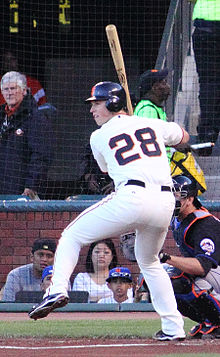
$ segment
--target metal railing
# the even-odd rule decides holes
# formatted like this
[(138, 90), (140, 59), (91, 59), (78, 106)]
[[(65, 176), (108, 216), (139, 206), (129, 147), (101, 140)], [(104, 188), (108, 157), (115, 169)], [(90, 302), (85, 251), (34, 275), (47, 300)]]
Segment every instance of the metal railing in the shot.
[(184, 63), (187, 54), (190, 53), (192, 22), (192, 17), (193, 5), (186, 0), (171, 0), (165, 25), (159, 50), (156, 62), (155, 68), (160, 69), (166, 67), (169, 69), (169, 76), (168, 80), (171, 85), (171, 94), (166, 103), (166, 111), (168, 119), (172, 121), (173, 119), (175, 104), (178, 91), (181, 90), (181, 82)]

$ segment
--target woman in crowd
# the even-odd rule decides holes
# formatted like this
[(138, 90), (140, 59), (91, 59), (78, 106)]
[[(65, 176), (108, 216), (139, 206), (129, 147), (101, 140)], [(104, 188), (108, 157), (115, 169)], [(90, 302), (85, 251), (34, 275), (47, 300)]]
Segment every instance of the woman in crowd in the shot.
[(112, 296), (112, 291), (108, 287), (106, 281), (108, 277), (110, 270), (118, 265), (117, 256), (114, 244), (111, 239), (104, 239), (106, 240), (97, 241), (91, 244), (89, 248), (86, 260), (86, 273), (78, 273), (74, 280), (72, 291), (81, 290), (85, 290), (89, 292), (89, 302), (96, 302), (100, 299)]

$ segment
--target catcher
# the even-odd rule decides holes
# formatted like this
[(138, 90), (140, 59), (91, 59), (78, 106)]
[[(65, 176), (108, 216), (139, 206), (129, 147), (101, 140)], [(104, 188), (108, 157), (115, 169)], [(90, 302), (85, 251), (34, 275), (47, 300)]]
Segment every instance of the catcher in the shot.
[(197, 198), (198, 190), (198, 183), (183, 175), (173, 176), (174, 183), (177, 193), (177, 205), (176, 216), (172, 222), (172, 229), (174, 238), (181, 253), (181, 256), (176, 256), (170, 255), (164, 252), (160, 252), (160, 262), (167, 263), (169, 267), (167, 271), (171, 278), (178, 306), (178, 310), (184, 315), (197, 322), (198, 324), (192, 328), (189, 334), (192, 338), (220, 338), (220, 239), (220, 221), (203, 207)]

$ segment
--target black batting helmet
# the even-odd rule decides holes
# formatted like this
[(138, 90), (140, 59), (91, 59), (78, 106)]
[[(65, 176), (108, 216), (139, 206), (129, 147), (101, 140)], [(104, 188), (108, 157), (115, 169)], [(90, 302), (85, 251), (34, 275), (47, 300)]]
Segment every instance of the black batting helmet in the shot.
[(100, 82), (93, 86), (91, 93), (91, 97), (85, 100), (88, 102), (91, 101), (106, 101), (106, 107), (109, 111), (113, 112), (117, 112), (121, 110), (122, 108), (126, 108), (126, 96), (125, 92), (123, 88), (120, 84), (112, 82)]
[(182, 175), (177, 175), (172, 177), (174, 185), (175, 191), (181, 193), (181, 197), (192, 197), (190, 196), (196, 197), (198, 194), (198, 186), (196, 181), (189, 178), (189, 177)]

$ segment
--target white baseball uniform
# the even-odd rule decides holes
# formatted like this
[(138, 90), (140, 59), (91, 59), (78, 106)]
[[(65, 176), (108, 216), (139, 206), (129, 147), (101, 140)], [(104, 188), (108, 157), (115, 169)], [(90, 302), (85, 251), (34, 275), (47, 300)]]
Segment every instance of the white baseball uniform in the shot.
[(175, 123), (164, 122), (156, 119), (149, 119), (118, 114), (92, 133), (90, 142), (93, 153), (102, 171), (106, 171), (114, 181), (116, 191), (99, 202), (93, 205), (81, 213), (63, 232), (56, 251), (52, 284), (45, 296), (58, 293), (63, 293), (67, 295), (68, 281), (77, 263), (80, 250), (83, 245), (90, 244), (95, 241), (110, 237), (114, 237), (127, 232), (136, 231), (135, 253), (138, 264), (150, 290), (152, 302), (155, 309), (161, 317), (163, 333), (172, 335), (185, 336), (183, 328), (183, 319), (178, 311), (170, 279), (160, 263), (158, 258), (158, 254), (162, 247), (165, 239), (175, 205), (175, 198), (171, 191), (172, 183), (169, 165), (166, 154), (165, 145), (172, 146), (180, 143), (183, 136), (182, 129)]

